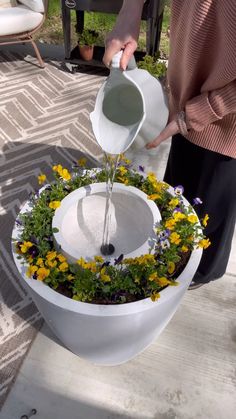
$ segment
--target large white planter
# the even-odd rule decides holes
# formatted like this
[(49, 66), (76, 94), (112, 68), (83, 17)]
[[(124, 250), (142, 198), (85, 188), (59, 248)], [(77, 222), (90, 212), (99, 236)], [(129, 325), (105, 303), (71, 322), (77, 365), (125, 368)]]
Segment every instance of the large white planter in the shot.
[[(36, 305), (47, 323), (64, 345), (74, 353), (94, 363), (104, 365), (115, 365), (126, 362), (141, 352), (156, 339), (175, 313), (191, 281), (200, 261), (202, 253), (201, 248), (193, 251), (188, 263), (178, 279), (179, 285), (174, 287), (168, 287), (161, 291), (161, 298), (153, 303), (150, 298), (135, 302), (118, 305), (99, 305), (80, 302), (70, 299), (58, 293), (40, 281), (26, 278), (26, 269), (17, 258), (17, 255), (13, 247), (13, 255), (15, 263), (22, 278), (23, 283), (31, 295)], [(18, 237), (18, 226), (14, 226), (13, 239)], [(30, 209), (27, 203), (20, 212)]]

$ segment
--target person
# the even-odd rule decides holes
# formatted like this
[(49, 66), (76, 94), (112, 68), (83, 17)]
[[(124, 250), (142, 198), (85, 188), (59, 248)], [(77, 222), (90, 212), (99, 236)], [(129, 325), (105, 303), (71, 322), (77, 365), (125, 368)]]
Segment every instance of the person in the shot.
[[(169, 91), (169, 120), (164, 130), (150, 143), (146, 147), (151, 149), (172, 136), (172, 140), (164, 180), (174, 186), (183, 184), (185, 197), (192, 203), (196, 196), (204, 203), (195, 207), (199, 217), (203, 217), (206, 212), (210, 216), (205, 232), (212, 245), (204, 251), (200, 264), (191, 284), (192, 289), (223, 276), (226, 270), (230, 254), (235, 225), (236, 209), (236, 58), (235, 50), (236, 44), (236, 0), (172, 0), (171, 5), (170, 40), (170, 51), (167, 75)], [(123, 49), (120, 65), (121, 69), (126, 69), (127, 63), (137, 47), (142, 11), (144, 0), (124, 0), (123, 4), (113, 29), (106, 39), (103, 61), (108, 67), (114, 54)]]

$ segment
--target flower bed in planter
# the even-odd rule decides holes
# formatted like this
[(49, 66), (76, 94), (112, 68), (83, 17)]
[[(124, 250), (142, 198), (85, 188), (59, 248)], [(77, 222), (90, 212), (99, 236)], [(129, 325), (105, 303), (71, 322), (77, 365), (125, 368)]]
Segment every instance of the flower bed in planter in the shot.
[[(144, 176), (142, 172), (134, 172), (125, 159), (118, 168), (115, 181), (138, 188), (147, 194), (158, 206), (163, 219), (156, 227), (156, 243), (152, 253), (132, 258), (126, 258), (122, 255), (114, 260), (104, 260), (101, 255), (96, 255), (93, 259), (79, 258), (76, 264), (69, 264), (64, 255), (55, 249), (53, 240), (52, 221), (56, 208), (60, 206), (60, 201), (72, 191), (89, 184), (103, 182), (107, 176), (104, 170), (91, 170), (85, 171), (79, 166), (71, 173), (59, 165), (52, 167), (57, 179), (32, 196), (30, 200), (22, 209), (17, 219), (13, 235), (13, 254), (17, 267), (23, 278), (24, 285), (28, 286), (35, 302), (45, 319), (65, 345), (75, 353), (96, 363), (112, 365), (127, 361), (149, 345), (165, 326), (176, 310), (198, 266), (203, 248), (208, 246), (209, 242), (204, 236), (198, 219), (193, 209), (182, 196), (182, 187), (171, 188), (163, 182), (158, 182), (153, 173)], [(45, 176), (41, 175), (39, 181), (45, 181)]]

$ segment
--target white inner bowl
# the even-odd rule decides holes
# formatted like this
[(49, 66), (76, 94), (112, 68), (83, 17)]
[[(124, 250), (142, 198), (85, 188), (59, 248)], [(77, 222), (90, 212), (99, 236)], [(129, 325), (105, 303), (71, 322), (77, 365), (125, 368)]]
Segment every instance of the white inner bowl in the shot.
[[(70, 194), (61, 201), (61, 205), (55, 212), (52, 224), (52, 227), (60, 230), (54, 236), (56, 247), (67, 257), (69, 261), (74, 262), (81, 257), (91, 259), (96, 255), (101, 255), (100, 247), (102, 243), (106, 200), (106, 183), (96, 183), (78, 189)], [(155, 235), (154, 227), (161, 219), (161, 215), (156, 205), (152, 200), (148, 199), (146, 194), (134, 187), (125, 185), (118, 183), (114, 183), (112, 196), (110, 234), (110, 242), (115, 248), (115, 252), (109, 257), (113, 259), (124, 253), (124, 257), (133, 257), (150, 252), (154, 245)]]

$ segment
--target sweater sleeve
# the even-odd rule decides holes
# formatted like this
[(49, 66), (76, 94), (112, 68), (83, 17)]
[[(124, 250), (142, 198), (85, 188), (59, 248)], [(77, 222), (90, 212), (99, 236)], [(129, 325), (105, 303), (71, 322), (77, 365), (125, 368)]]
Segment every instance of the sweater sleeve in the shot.
[(188, 129), (192, 129), (196, 131), (201, 131), (210, 124), (216, 121), (221, 119), (228, 114), (232, 113), (236, 113), (236, 79), (225, 86), (219, 89), (209, 92), (205, 92), (200, 95), (195, 97), (187, 102), (185, 106), (186, 124)]

